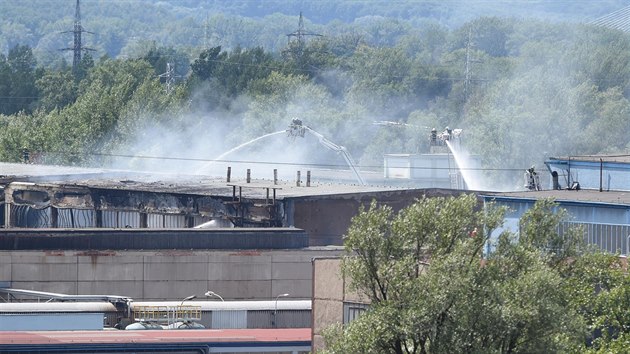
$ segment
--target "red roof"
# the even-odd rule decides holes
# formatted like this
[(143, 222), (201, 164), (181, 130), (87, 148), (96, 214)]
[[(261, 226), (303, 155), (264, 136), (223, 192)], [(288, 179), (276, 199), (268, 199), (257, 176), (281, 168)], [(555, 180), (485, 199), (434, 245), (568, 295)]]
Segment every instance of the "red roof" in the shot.
[(124, 343), (196, 343), (223, 342), (227, 343), (252, 342), (268, 343), (273, 342), (311, 342), (311, 328), (290, 328), (288, 329), (207, 329), (187, 330), (183, 329), (171, 330), (118, 330), (96, 331), (0, 331), (0, 345), (49, 344), (101, 344)]

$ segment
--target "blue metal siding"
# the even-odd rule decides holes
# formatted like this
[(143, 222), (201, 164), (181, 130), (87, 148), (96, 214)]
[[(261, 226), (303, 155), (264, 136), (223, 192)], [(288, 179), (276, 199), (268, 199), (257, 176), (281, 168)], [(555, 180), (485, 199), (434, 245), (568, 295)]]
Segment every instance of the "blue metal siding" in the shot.
[[(585, 203), (577, 202), (557, 201), (560, 208), (566, 209), (572, 222), (598, 223), (613, 224), (630, 224), (630, 206), (606, 204), (602, 203)], [(536, 200), (516, 199), (502, 198), (494, 200), (496, 206), (504, 206), (509, 208), (504, 218), (519, 218), (528, 210), (534, 206)], [(493, 201), (494, 197), (484, 197), (486, 203)]]
[[(579, 161), (554, 160), (546, 162), (550, 170), (558, 172), (559, 176), (565, 176), (560, 178), (561, 187), (565, 187), (573, 181), (579, 182), (581, 187), (587, 189), (600, 189), (600, 168), (601, 170), (601, 185), (604, 190), (630, 190), (630, 164), (624, 163), (603, 162), (600, 166), (600, 162), (592, 161)], [(567, 174), (570, 174), (569, 179), (567, 182)]]
[[(630, 254), (630, 206), (596, 203), (582, 203), (574, 201), (566, 202), (558, 202), (560, 208), (566, 209), (569, 215), (569, 220), (560, 225), (559, 232), (563, 233), (570, 227), (581, 227), (584, 231), (584, 239), (587, 244), (596, 246), (605, 251), (625, 255)], [(494, 243), (502, 231), (510, 231), (518, 234), (519, 228), (519, 220), (526, 211), (533, 207), (536, 201), (516, 198), (512, 199), (504, 197), (496, 200), (492, 197), (484, 197), (486, 202), (494, 201), (496, 206), (504, 206), (509, 208), (504, 218), (504, 225), (492, 233), (490, 241), (486, 248), (486, 252), (492, 252)]]

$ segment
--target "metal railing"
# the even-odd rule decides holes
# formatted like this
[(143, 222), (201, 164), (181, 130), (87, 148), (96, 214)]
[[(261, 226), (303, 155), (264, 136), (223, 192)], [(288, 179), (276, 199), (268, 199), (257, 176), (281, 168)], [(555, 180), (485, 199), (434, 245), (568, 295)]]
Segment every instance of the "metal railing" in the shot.
[(201, 321), (201, 306), (183, 305), (177, 306), (134, 306), (133, 311), (133, 317), (135, 321), (153, 322), (162, 324), (165, 323), (168, 325), (178, 322), (197, 321)]

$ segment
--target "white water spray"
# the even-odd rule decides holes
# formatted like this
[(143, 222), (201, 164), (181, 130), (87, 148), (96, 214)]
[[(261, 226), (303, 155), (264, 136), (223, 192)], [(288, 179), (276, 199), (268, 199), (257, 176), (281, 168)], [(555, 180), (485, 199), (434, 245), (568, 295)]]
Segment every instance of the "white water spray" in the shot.
[(275, 135), (286, 133), (286, 130), (281, 130), (258, 137), (250, 140), (231, 149), (223, 153), (202, 167), (201, 171), (208, 171), (211, 166), (215, 163), (220, 162), (224, 162), (223, 159), (229, 155), (236, 152), (241, 149), (258, 141)]
[(463, 151), (454, 147), (449, 140), (445, 140), (446, 143), (452, 153), (459, 170), (469, 190), (482, 190), (479, 177), (475, 172), (479, 166), (474, 166), (473, 162), (469, 155)]
[(219, 161), (226, 157), (226, 156), (239, 150), (247, 146), (265, 138), (279, 134), (286, 133), (285, 129), (277, 132), (270, 133), (251, 140), (240, 145), (222, 154), (213, 160), (215, 161)]

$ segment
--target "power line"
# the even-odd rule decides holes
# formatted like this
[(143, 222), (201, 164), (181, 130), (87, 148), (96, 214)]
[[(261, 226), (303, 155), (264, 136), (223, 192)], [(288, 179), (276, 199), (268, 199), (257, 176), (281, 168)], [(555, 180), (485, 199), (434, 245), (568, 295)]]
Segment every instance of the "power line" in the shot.
[[(348, 168), (347, 164), (311, 163), (281, 162), (265, 161), (243, 160), (237, 160), (197, 158), (181, 157), (156, 156), (144, 155), (120, 154), (96, 152), (82, 152), (60, 151), (31, 151), (36, 155), (52, 154), (57, 155), (85, 155), (92, 156), (115, 157), (154, 160), (177, 161), (212, 163), (256, 164), (265, 165), (307, 166), (327, 168)], [(523, 168), (460, 168), (460, 170), (473, 171), (524, 171), (531, 166)], [(444, 167), (411, 167), (408, 169), (417, 170), (452, 170), (452, 168)], [(382, 165), (356, 165), (366, 169), (383, 169)]]

